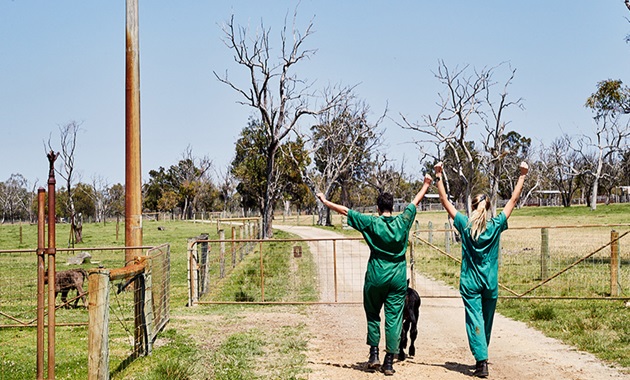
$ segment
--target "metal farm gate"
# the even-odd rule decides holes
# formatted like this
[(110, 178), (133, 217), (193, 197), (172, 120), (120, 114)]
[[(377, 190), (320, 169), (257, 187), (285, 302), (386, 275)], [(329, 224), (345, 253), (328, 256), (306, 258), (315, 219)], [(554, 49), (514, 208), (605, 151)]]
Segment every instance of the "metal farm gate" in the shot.
[[(579, 226), (543, 226), (510, 228), (502, 233), (499, 263), (499, 298), (587, 299), (630, 299), (630, 251), (621, 242), (628, 241), (629, 225), (583, 225)], [(461, 247), (456, 240), (456, 231), (446, 227), (438, 230), (432, 228), (417, 230), (413, 235), (413, 264), (419, 277), (431, 285), (424, 289), (423, 297), (459, 297), (459, 293), (451, 290), (458, 288), (460, 267)]]
[[(188, 246), (188, 273), (189, 305), (226, 303), (305, 304), (362, 304), (362, 289), (369, 250), (360, 237), (344, 238), (292, 239), (220, 239), (216, 240), (190, 239)], [(593, 299), (630, 299), (630, 253), (622, 243), (630, 232), (629, 225), (591, 225), (512, 228), (502, 234), (499, 266), (500, 298)], [(458, 290), (461, 248), (452, 229), (416, 229), (410, 237), (408, 253), (408, 273), (411, 285), (425, 298), (460, 298)]]

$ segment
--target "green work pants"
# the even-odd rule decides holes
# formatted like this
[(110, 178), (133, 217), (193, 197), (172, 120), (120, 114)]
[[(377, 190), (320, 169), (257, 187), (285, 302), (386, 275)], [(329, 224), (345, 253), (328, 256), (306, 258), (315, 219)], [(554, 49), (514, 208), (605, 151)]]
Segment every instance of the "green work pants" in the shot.
[(464, 303), (466, 320), (466, 330), (468, 338), (469, 346), (473, 355), (477, 361), (488, 360), (488, 347), (490, 340), (493, 321), (497, 300), (496, 296), (492, 295), (491, 291), (478, 293), (462, 293), (462, 298)]
[(367, 321), (367, 344), (371, 346), (379, 346), (380, 338), (380, 311), (384, 305), (385, 323), (386, 353), (398, 353), (402, 327), (403, 312), (407, 287), (406, 268), (406, 261), (391, 262), (380, 259), (373, 258), (369, 260), (364, 282), (363, 300)]

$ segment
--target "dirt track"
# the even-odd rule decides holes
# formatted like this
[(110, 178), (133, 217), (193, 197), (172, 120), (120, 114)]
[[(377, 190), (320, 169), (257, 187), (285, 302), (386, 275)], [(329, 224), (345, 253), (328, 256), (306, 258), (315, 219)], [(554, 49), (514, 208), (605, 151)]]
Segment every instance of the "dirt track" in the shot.
[[(489, 358), (490, 379), (520, 380), (557, 379), (586, 380), (613, 379), (630, 379), (629, 375), (603, 364), (591, 355), (577, 350), (528, 327), (523, 323), (514, 321), (497, 314), (495, 320)], [(470, 378), (474, 360), (469, 350), (464, 328), (464, 313), (462, 303), (460, 299), (423, 298), (420, 314), (419, 332), (416, 344), (417, 355), (402, 362), (394, 361), (395, 374), (392, 379), (428, 379), (453, 380)], [(368, 372), (364, 369), (369, 347), (365, 344), (366, 324), (362, 306), (335, 305), (331, 306), (314, 306), (307, 322), (311, 335), (308, 356), (312, 372), (308, 379), (374, 379), (384, 377), (381, 373)], [(306, 238), (340, 237), (340, 235), (313, 227), (273, 226)], [(360, 242), (351, 242), (360, 245), (352, 248), (352, 252), (366, 251), (355, 260), (361, 260), (364, 269), (368, 254), (366, 246)], [(421, 296), (441, 285), (434, 284), (428, 289), (418, 289)], [(384, 348), (384, 335), (380, 349)], [(343, 252), (338, 250), (338, 256), (343, 256)], [(361, 283), (352, 285), (363, 287)]]

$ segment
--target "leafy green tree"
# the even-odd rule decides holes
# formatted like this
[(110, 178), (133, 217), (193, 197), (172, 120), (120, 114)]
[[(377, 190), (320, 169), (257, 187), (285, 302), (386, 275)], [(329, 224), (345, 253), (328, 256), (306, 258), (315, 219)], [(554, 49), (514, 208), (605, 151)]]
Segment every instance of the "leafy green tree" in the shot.
[(106, 214), (108, 215), (115, 216), (117, 219), (125, 215), (125, 190), (122, 184), (118, 183), (113, 185), (107, 189), (107, 195), (105, 203)]
[[(266, 148), (268, 144), (268, 137), (259, 121), (250, 119), (248, 126), (243, 129), (236, 144), (235, 156), (231, 164), (231, 173), (239, 183), (236, 188), (242, 199), (242, 206), (247, 209), (258, 209), (264, 216), (265, 201), (269, 187), (267, 183), (267, 157)], [(287, 141), (279, 147), (274, 175), (275, 180), (274, 193), (270, 194), (277, 201), (283, 197), (302, 205), (307, 193), (300, 174), (303, 169), (308, 163), (309, 158), (305, 150), (303, 141), (299, 138), (295, 141)], [(277, 206), (274, 202), (273, 207)]]

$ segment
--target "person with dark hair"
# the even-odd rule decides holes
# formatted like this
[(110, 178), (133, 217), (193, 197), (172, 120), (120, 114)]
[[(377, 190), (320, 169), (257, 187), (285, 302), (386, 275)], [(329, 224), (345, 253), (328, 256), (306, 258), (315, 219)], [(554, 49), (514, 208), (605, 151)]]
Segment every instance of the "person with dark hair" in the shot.
[(472, 199), (472, 212), (470, 217), (463, 215), (449, 202), (442, 179), (442, 162), (435, 165), (435, 174), (440, 202), (453, 220), (454, 226), (460, 234), (462, 243), (462, 253), (460, 283), (460, 293), (464, 303), (466, 322), (466, 330), (470, 349), (476, 361), (473, 376), (484, 378), (488, 376), (488, 349), (498, 295), (498, 258), (501, 233), (508, 228), (507, 221), (516, 205), (521, 193), (529, 166), (524, 161), (520, 165), (520, 174), (511, 197), (499, 215), (488, 220), (488, 211), (491, 203), (485, 194), (479, 194)]
[(393, 196), (388, 193), (381, 193), (377, 199), (378, 216), (366, 215), (327, 200), (323, 193), (316, 194), (320, 201), (329, 208), (347, 217), (348, 225), (361, 232), (370, 250), (363, 290), (363, 303), (367, 321), (367, 343), (370, 347), (368, 365), (369, 369), (378, 369), (381, 365), (379, 358), (380, 328), (380, 313), (383, 306), (385, 314), (385, 332), (386, 354), (381, 368), (385, 375), (394, 375), (393, 362), (394, 354), (398, 352), (402, 328), (403, 311), (407, 289), (407, 277), (406, 254), (409, 232), (415, 219), (418, 205), (426, 193), (432, 181), (431, 175), (426, 174), (421, 189), (401, 214), (393, 216)]

